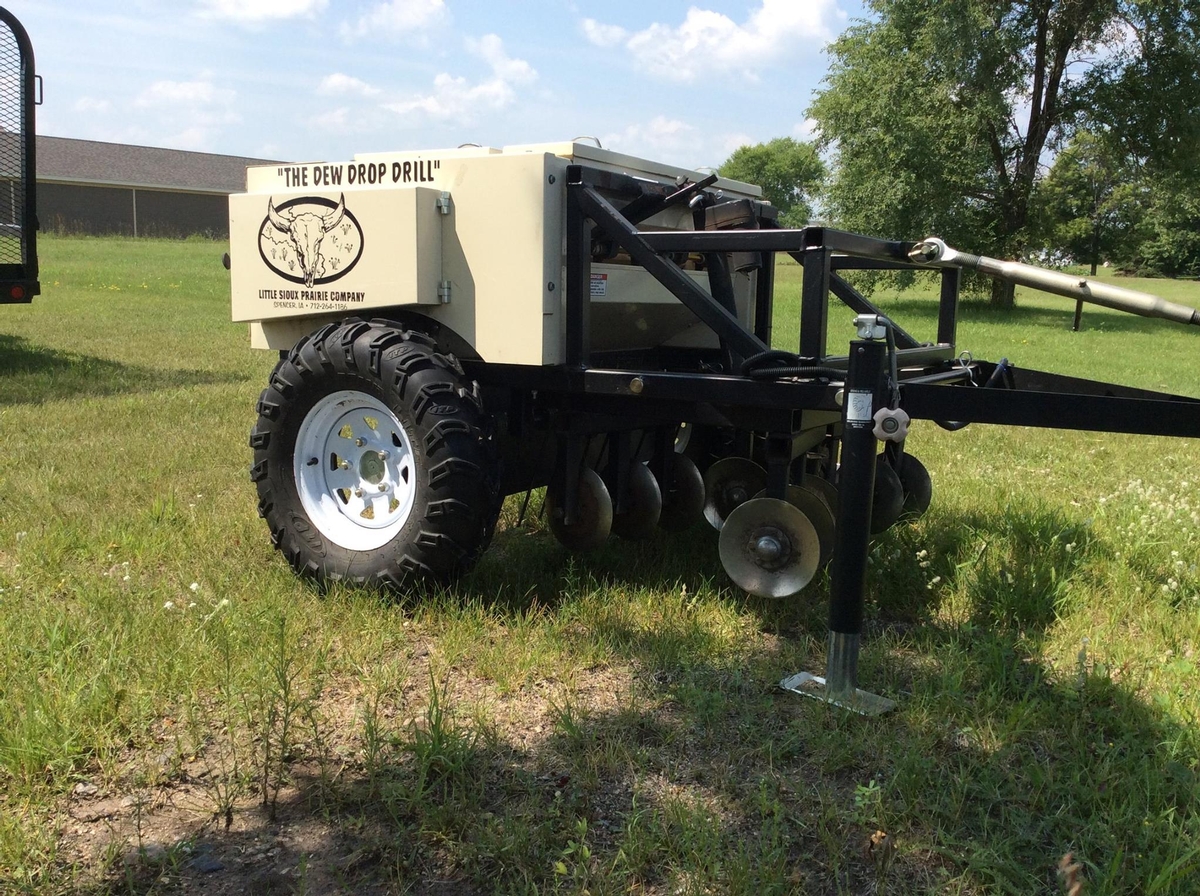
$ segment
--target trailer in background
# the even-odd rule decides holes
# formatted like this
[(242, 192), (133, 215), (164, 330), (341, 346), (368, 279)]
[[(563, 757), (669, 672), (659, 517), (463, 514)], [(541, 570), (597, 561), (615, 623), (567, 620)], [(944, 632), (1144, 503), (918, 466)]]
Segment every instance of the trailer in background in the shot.
[(40, 293), (36, 244), (37, 219), (36, 215), (35, 108), (40, 102), (41, 79), (36, 75), (32, 46), (24, 27), (7, 9), (0, 8), (0, 304), (27, 303)]

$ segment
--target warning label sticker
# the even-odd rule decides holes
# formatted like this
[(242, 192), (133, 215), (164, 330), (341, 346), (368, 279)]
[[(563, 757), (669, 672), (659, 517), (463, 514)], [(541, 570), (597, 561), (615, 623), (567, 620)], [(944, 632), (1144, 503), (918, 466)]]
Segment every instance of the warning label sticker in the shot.
[(847, 403), (847, 423), (862, 423), (871, 422), (873, 418), (873, 396), (871, 391), (849, 391), (846, 397)]
[(607, 285), (608, 273), (592, 273), (590, 276), (590, 296), (594, 298), (597, 297), (605, 297), (607, 293)]

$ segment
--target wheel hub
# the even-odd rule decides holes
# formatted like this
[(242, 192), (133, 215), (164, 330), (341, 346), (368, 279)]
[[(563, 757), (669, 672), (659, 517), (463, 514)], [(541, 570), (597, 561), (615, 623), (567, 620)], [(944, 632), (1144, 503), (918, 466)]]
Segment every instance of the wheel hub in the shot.
[(359, 463), (359, 470), (361, 478), (369, 484), (380, 484), (387, 474), (384, 452), (369, 450), (362, 453)]
[(409, 436), (395, 414), (380, 400), (365, 393), (347, 390), (333, 393), (319, 400), (306, 416), (297, 435), (295, 463), (296, 484), (304, 508), (320, 532), (336, 544), (354, 550), (370, 550), (383, 546), (399, 532), (411, 513), (416, 491), (415, 463)]
[(762, 526), (752, 531), (748, 540), (747, 548), (750, 555), (754, 557), (758, 564), (765, 569), (773, 569), (786, 564), (790, 558), (792, 547), (786, 533), (775, 526)]

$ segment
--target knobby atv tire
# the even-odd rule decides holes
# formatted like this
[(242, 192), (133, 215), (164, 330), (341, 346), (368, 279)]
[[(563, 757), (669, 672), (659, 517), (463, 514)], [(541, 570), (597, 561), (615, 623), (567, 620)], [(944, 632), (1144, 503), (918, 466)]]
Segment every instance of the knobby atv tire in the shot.
[[(259, 494), (259, 512), (268, 524), (273, 542), (300, 575), (325, 582), (342, 580), (398, 587), (416, 580), (446, 582), (470, 568), (490, 541), (500, 508), (498, 455), (491, 420), (484, 412), (477, 383), (467, 381), (454, 357), (437, 353), (434, 341), (420, 332), (399, 329), (385, 321), (352, 320), (327, 326), (302, 339), (275, 369), (257, 404), (258, 418), (249, 438), (254, 455), (251, 477)], [(294, 461), (298, 432), (307, 414), (321, 398), (342, 390), (358, 391), (382, 401), (395, 414), (411, 441), (416, 484), (412, 509), (399, 532), (386, 544), (374, 550), (352, 550), (334, 543), (322, 533), (303, 507), (295, 480)]]

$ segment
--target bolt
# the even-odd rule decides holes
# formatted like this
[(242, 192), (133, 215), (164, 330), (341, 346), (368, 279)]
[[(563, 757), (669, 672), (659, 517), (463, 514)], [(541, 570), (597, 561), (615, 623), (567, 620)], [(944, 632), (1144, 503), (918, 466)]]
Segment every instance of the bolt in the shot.
[(357, 497), (363, 497), (363, 489), (360, 487), (356, 487), (354, 490), (354, 495)]
[(390, 457), (390, 452), (386, 450), (380, 450), (378, 453), (381, 460), (387, 461)]
[(350, 470), (350, 465), (348, 461), (344, 459), (339, 462), (339, 468), (344, 471)]
[(882, 420), (882, 429), (887, 433), (895, 433), (899, 428), (899, 423), (894, 417), (887, 417)]
[(635, 377), (630, 380), (629, 387), (630, 392), (636, 395), (641, 394), (644, 388), (644, 381), (639, 377)]
[(761, 536), (754, 541), (752, 548), (753, 552), (761, 559), (765, 561), (773, 561), (779, 559), (783, 552), (783, 548), (778, 539), (771, 536)]
[(363, 438), (358, 438), (355, 442), (356, 446), (361, 448), (365, 446), (366, 442)]
[(743, 503), (748, 500), (749, 495), (747, 489), (743, 486), (737, 485), (730, 488), (728, 492), (728, 496), (735, 505)]
[(388, 483), (380, 483), (378, 486), (378, 490), (381, 492), (386, 492), (388, 489)]

